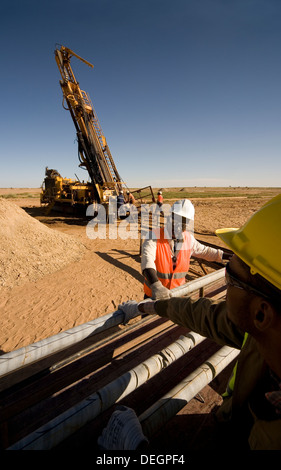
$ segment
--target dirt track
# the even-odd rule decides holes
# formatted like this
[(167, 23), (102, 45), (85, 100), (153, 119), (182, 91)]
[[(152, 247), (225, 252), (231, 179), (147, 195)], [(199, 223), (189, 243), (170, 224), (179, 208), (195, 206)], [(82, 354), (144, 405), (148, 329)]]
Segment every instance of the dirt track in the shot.
[[(56, 266), (56, 256), (48, 261), (55, 266), (54, 270), (38, 271), (31, 281), (26, 273), (27, 269), (25, 263), (29, 263), (28, 256), (24, 258), (22, 264), (17, 267), (18, 271), (15, 277), (1, 287), (1, 308), (0, 351), (6, 352), (19, 348), (113, 311), (117, 308), (119, 303), (131, 299), (140, 300), (143, 295), (139, 253), (140, 239), (115, 240), (103, 239), (92, 240), (87, 237), (86, 230), (87, 221), (52, 214), (47, 217), (40, 205), (39, 198), (18, 198), (8, 199), (9, 203), (22, 207), (31, 218), (36, 219), (55, 233), (66, 234), (84, 246), (80, 258), (75, 261), (71, 258), (64, 260), (61, 267)], [(234, 198), (221, 198), (193, 199), (195, 210), (195, 234), (197, 238), (216, 244), (222, 245), (214, 233), (216, 228), (241, 226), (257, 209), (270, 198), (261, 191), (261, 198)], [(38, 260), (46, 262), (48, 254), (48, 246), (37, 253)], [(19, 194), (19, 189), (0, 190), (0, 195), (13, 192)], [(21, 231), (17, 236), (17, 242), (20, 250), (23, 235)], [(2, 240), (2, 263), (5, 258), (5, 247)], [(55, 246), (49, 240), (49, 250), (51, 254)], [(26, 245), (22, 244), (22, 253), (27, 249)], [(27, 193), (35, 190), (20, 190)], [(9, 219), (13, 221), (13, 213)], [(67, 258), (67, 250), (63, 255)]]

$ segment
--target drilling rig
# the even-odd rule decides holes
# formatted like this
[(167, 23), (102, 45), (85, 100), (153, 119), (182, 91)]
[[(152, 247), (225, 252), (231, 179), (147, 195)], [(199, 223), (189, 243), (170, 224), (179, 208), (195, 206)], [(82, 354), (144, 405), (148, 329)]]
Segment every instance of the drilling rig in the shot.
[(84, 208), (93, 203), (106, 204), (111, 196), (117, 196), (123, 188), (123, 183), (117, 170), (95, 111), (89, 96), (85, 91), (81, 90), (69, 62), (73, 56), (93, 68), (93, 65), (66, 47), (62, 46), (55, 50), (55, 59), (61, 75), (60, 85), (63, 93), (63, 107), (70, 112), (76, 131), (78, 146), (79, 166), (87, 170), (90, 178), (90, 182), (85, 183), (75, 179), (63, 178), (57, 170), (46, 168), (40, 199), (42, 205), (46, 204), (49, 212), (52, 208), (65, 210), (67, 207), (79, 209)]

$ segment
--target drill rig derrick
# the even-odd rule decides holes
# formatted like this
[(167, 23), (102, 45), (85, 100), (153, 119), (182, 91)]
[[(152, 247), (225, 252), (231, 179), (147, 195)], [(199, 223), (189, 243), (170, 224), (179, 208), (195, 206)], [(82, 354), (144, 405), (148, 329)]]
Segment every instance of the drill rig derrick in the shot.
[(116, 168), (93, 106), (88, 95), (85, 91), (81, 90), (70, 65), (70, 58), (74, 56), (89, 66), (93, 68), (93, 65), (80, 57), (68, 48), (61, 46), (60, 50), (56, 49), (55, 54), (55, 58), (62, 77), (60, 83), (65, 101), (66, 101), (77, 132), (78, 148), (81, 162), (80, 165), (86, 167), (94, 187), (94, 190), (97, 202), (102, 202), (106, 197), (103, 193), (108, 190), (111, 191), (115, 190), (117, 195), (122, 188), (121, 178)]
[[(82, 58), (66, 47), (62, 46), (55, 50), (55, 59), (61, 75), (60, 85), (63, 93), (63, 100), (66, 104), (71, 116), (76, 130), (80, 167), (84, 167), (88, 172), (91, 182), (84, 185), (77, 181), (72, 187), (73, 191), (76, 195), (79, 193), (81, 202), (89, 204), (89, 202), (106, 203), (111, 195), (119, 194), (122, 189), (122, 181), (117, 170), (93, 106), (89, 97), (85, 91), (81, 90), (79, 84), (76, 79), (70, 64), (71, 57), (74, 56), (92, 68), (92, 64)], [(41, 202), (47, 202), (44, 190), (41, 198)], [(56, 202), (61, 202), (59, 193), (56, 193)], [(71, 203), (73, 206), (73, 195), (71, 191)]]

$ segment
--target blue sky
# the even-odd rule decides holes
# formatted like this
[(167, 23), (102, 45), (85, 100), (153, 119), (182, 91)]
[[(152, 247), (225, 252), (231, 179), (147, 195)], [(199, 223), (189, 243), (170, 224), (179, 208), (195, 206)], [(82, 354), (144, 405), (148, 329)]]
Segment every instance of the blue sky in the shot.
[(281, 4), (280, 0), (50, 0), (11, 0), (2, 3), (0, 9), (1, 63), (1, 89), (0, 138), (1, 158), (0, 187), (39, 187), (44, 179), (45, 167), (56, 168), (64, 177), (88, 180), (88, 173), (78, 168), (77, 146), (75, 130), (70, 114), (62, 108), (62, 94), (59, 83), (60, 75), (53, 55), (57, 44), (62, 44), (93, 64), (93, 70), (75, 58), (70, 63), (80, 85), (90, 96), (119, 173), (129, 187), (210, 186), (281, 186)]

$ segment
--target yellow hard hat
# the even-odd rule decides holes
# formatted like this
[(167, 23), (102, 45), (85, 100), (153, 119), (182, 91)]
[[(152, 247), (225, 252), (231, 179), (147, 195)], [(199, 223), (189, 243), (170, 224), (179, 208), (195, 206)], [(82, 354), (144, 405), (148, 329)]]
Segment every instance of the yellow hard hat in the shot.
[(216, 235), (240, 258), (251, 268), (251, 273), (254, 274), (258, 273), (269, 282), (281, 290), (281, 198), (281, 194), (272, 199), (263, 206), (254, 214), (249, 219), (240, 229), (234, 228), (226, 228), (216, 230)]

